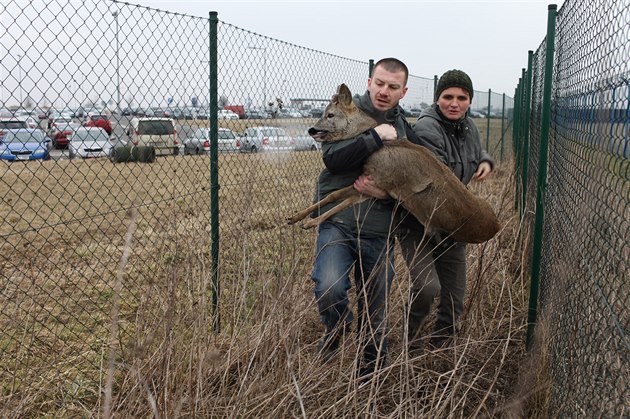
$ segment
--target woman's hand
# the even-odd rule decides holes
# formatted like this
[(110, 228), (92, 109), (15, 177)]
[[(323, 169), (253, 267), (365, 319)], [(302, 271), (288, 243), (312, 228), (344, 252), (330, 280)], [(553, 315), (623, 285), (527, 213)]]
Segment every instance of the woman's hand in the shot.
[(484, 161), (479, 164), (474, 176), (475, 180), (481, 181), (485, 179), (492, 171), (492, 169), (491, 164), (486, 161)]
[(356, 179), (353, 186), (359, 193), (378, 199), (385, 199), (389, 198), (389, 194), (384, 190), (377, 187), (373, 179), (368, 175), (362, 175)]

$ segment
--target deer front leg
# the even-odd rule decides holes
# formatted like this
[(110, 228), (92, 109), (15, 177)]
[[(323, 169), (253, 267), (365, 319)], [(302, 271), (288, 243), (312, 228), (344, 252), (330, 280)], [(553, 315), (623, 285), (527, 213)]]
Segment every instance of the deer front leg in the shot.
[(350, 186), (340, 189), (329, 194), (324, 198), (303, 210), (296, 213), (289, 218), (288, 219), (288, 224), (293, 224), (304, 219), (311, 213), (323, 206), (329, 203), (341, 200), (346, 198), (354, 193), (358, 193), (351, 184)]
[(355, 204), (357, 204), (366, 200), (370, 197), (363, 195), (361, 195), (353, 189), (356, 193), (349, 196), (337, 205), (318, 217), (307, 220), (306, 222), (302, 224), (302, 228), (309, 229), (317, 226), (332, 216), (345, 209)]

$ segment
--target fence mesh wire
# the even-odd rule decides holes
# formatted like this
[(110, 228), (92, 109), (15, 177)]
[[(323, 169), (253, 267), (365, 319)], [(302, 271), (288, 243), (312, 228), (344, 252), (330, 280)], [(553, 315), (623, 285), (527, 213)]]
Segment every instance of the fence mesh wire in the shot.
[[(45, 152), (38, 160), (10, 162), (4, 159), (32, 159), (37, 155), (3, 149), (0, 165), (1, 225), (0, 362), (0, 413), (9, 416), (49, 415), (75, 416), (98, 412), (106, 367), (113, 347), (121, 376), (114, 376), (120, 395), (143, 391), (128, 385), (123, 376), (142, 369), (148, 377), (157, 366), (151, 356), (165, 340), (207, 342), (212, 339), (210, 209), (209, 107), (211, 94), (217, 95), (219, 106), (220, 253), (221, 302), (248, 296), (241, 312), (221, 311), (223, 328), (227, 334), (246, 326), (250, 319), (262, 316), (259, 289), (278, 286), (274, 278), (308, 279), (312, 255), (313, 234), (287, 228), (285, 217), (312, 200), (314, 182), (322, 167), (318, 145), (304, 132), (320, 115), (338, 84), (346, 83), (355, 94), (364, 92), (370, 65), (265, 37), (220, 21), (218, 27), (217, 92), (210, 92), (209, 19), (172, 13), (116, 2), (92, 1), (57, 1), (27, 2), (10, 0), (2, 5), (1, 117), (4, 129), (14, 123), (45, 132)], [(434, 79), (411, 76), (404, 106), (413, 113), (432, 103)], [(497, 150), (509, 123), (511, 103), (508, 97), (506, 119), (478, 119), (482, 134), (491, 122), (492, 147)], [(128, 162), (110, 160), (112, 149), (120, 157), (136, 143), (155, 145), (158, 156), (127, 154)], [(107, 131), (109, 140), (96, 144), (95, 132)], [(131, 246), (125, 244), (126, 232), (135, 227)], [(112, 347), (112, 319), (119, 319)], [(143, 121), (158, 119), (159, 125), (146, 127)], [(494, 95), (491, 110), (501, 106)], [(79, 134), (92, 125), (87, 139)]]
[[(541, 266), (539, 306), (550, 343), (549, 377), (552, 383), (550, 415), (564, 417), (587, 416), (626, 417), (630, 403), (630, 354), (629, 319), (630, 291), (630, 166), (629, 162), (630, 74), (628, 66), (630, 5), (626, 2), (594, 1), (566, 1), (557, 16), (552, 91), (552, 122), (549, 139), (549, 156)], [(546, 40), (534, 54), (532, 73), (532, 93), (530, 130), (528, 172), (525, 214), (532, 214), (537, 210), (535, 201), (540, 150), (541, 113)]]

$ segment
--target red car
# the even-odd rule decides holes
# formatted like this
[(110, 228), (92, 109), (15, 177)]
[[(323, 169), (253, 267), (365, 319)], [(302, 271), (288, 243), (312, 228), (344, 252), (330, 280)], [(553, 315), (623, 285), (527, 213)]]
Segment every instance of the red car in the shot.
[(48, 136), (52, 139), (53, 147), (58, 149), (67, 148), (69, 139), (76, 129), (80, 128), (80, 124), (72, 122), (72, 120), (68, 121), (59, 120), (54, 122), (49, 132)]
[(98, 127), (104, 129), (108, 135), (111, 135), (113, 130), (111, 122), (108, 115), (104, 114), (93, 114), (89, 115), (88, 119), (83, 125), (86, 127)]

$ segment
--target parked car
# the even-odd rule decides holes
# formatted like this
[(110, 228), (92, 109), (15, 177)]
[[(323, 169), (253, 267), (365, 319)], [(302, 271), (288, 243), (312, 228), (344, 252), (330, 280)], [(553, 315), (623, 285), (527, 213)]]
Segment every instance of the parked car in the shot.
[(469, 110), (469, 116), (473, 118), (486, 118), (486, 117), (485, 113), (479, 112), (480, 111)]
[(240, 139), (240, 146), (239, 150), (242, 152), (250, 152), (255, 153), (259, 151), (292, 151), (294, 148), (294, 141), (292, 137), (288, 135), (284, 129), (278, 127), (266, 126), (256, 127), (247, 128)]
[(133, 117), (131, 120), (126, 132), (129, 137), (130, 141), (133, 145), (148, 146), (154, 146), (156, 155), (179, 155), (179, 142), (173, 119), (167, 118), (156, 118), (158, 117), (137, 118)]
[(111, 135), (113, 130), (109, 115), (103, 114), (90, 114), (87, 120), (83, 125), (86, 127), (96, 127), (104, 129), (108, 135)]
[(169, 117), (170, 115), (170, 111), (166, 109), (155, 107), (153, 108), (151, 108), (152, 115), (150, 116), (161, 117)]
[(20, 128), (18, 129), (10, 129), (2, 130), (3, 134), (0, 140), (0, 159), (9, 161), (24, 160), (34, 160), (38, 159), (47, 160), (50, 158), (49, 150), (50, 144), (50, 139), (46, 137), (43, 131), (39, 129), (27, 128)]
[(0, 117), (0, 130), (25, 128), (29, 128), (34, 129), (38, 127), (38, 125), (35, 120), (31, 117)]
[(310, 114), (311, 117), (316, 118), (321, 118), (325, 110), (326, 109), (318, 108), (314, 108), (316, 109), (311, 109)]
[(177, 119), (184, 119), (184, 110), (180, 108), (174, 108), (173, 110), (172, 108), (171, 114), (172, 118)]
[(302, 113), (295, 109), (289, 108), (284, 108), (280, 110), (279, 109), (278, 116), (280, 118), (301, 118), (303, 117)]
[(238, 114), (230, 110), (224, 109), (220, 109), (217, 113), (217, 118), (219, 119), (238, 120), (239, 118)]
[(79, 127), (71, 136), (68, 145), (69, 155), (70, 159), (77, 157), (87, 158), (100, 157), (105, 157), (109, 156), (112, 146), (109, 135), (103, 128), (97, 127)]
[(270, 119), (270, 115), (266, 112), (260, 110), (252, 109), (250, 110), (245, 111), (244, 119)]
[(67, 148), (70, 136), (79, 128), (82, 126), (78, 123), (74, 122), (73, 118), (59, 118), (51, 122), (51, 126), (48, 132), (48, 137), (52, 139), (52, 146), (58, 149)]
[[(184, 142), (184, 155), (199, 154), (206, 154), (210, 152), (210, 128), (200, 128), (195, 131), (192, 136), (185, 139)], [(239, 140), (231, 130), (226, 128), (218, 128), (218, 142), (217, 147), (219, 152), (234, 152), (238, 151)]]
[(83, 118), (87, 117), (87, 112), (88, 112), (85, 108), (81, 107), (78, 108), (73, 110), (72, 110), (70, 114), (71, 117), (79, 119), (83, 119)]
[(15, 115), (19, 117), (26, 117), (24, 118), (31, 117), (37, 121), (41, 119), (47, 119), (46, 112), (44, 111), (40, 108), (35, 108), (30, 110), (22, 109), (15, 112)]
[(313, 137), (308, 134), (308, 129), (306, 129), (301, 135), (294, 137), (294, 151), (310, 151), (321, 150), (321, 143), (315, 141)]
[(195, 115), (196, 111), (192, 111), (194, 110), (189, 108), (184, 108), (183, 111), (183, 115), (184, 119), (189, 120), (193, 120)]

